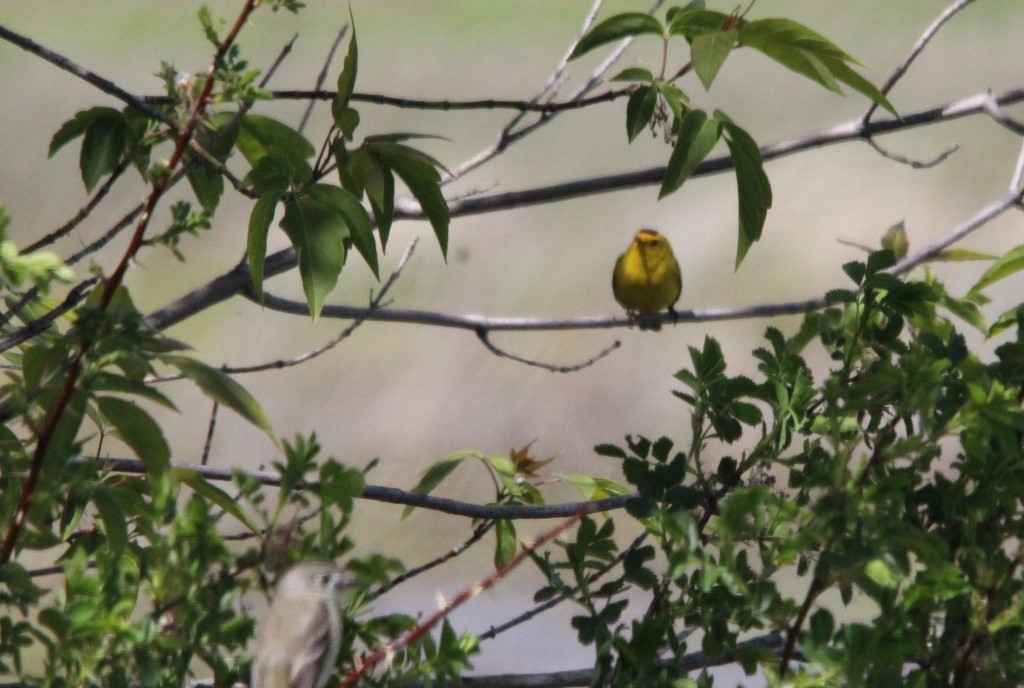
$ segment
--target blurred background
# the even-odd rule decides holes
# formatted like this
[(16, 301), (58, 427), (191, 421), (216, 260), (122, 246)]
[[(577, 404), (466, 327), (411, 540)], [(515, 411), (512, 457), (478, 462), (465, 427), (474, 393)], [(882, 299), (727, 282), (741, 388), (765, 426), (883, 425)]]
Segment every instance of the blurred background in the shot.
[[(619, 313), (610, 288), (611, 267), (639, 226), (655, 227), (670, 238), (685, 274), (680, 309), (726, 308), (816, 297), (847, 282), (839, 266), (865, 255), (837, 238), (875, 246), (888, 226), (905, 220), (912, 252), (936, 240), (1006, 191), (1021, 140), (981, 114), (883, 137), (878, 142), (897, 154), (928, 161), (957, 143), (960, 150), (937, 168), (918, 170), (885, 159), (862, 142), (822, 148), (767, 163), (775, 198), (761, 239), (736, 271), (736, 187), (731, 173), (691, 180), (677, 193), (659, 202), (655, 186), (452, 220), (447, 265), (426, 222), (396, 222), (380, 272), (387, 276), (414, 235), (424, 239), (390, 295), (394, 307), (491, 316), (563, 317)], [(671, 395), (674, 372), (690, 363), (687, 349), (714, 335), (721, 342), (732, 373), (756, 373), (749, 355), (768, 324), (792, 334), (800, 318), (668, 326), (659, 335), (634, 329), (495, 334), (493, 342), (512, 353), (554, 364), (575, 365), (620, 339), (622, 348), (579, 373), (557, 374), (493, 356), (468, 331), (367, 322), (339, 347), (303, 366), (239, 378), (265, 407), (280, 437), (316, 432), (326, 455), (360, 468), (379, 457), (369, 482), (410, 489), (426, 466), (459, 449), (503, 454), (532, 442), (537, 457), (557, 456), (551, 473), (586, 473), (622, 480), (616, 462), (593, 454), (594, 444), (621, 441), (627, 432), (688, 442), (688, 409)], [(352, 0), (360, 51), (357, 92), (426, 99), (529, 99), (537, 94), (580, 30), (591, 2), (578, 0), (505, 2)], [(50, 136), (77, 111), (96, 105), (122, 106), (86, 83), (7, 43), (0, 43), (0, 201), (12, 215), (11, 237), (22, 247), (68, 221), (87, 200), (77, 169), (78, 143), (46, 160)], [(161, 94), (160, 61), (192, 74), (207, 69), (212, 52), (194, 15), (199, 5), (111, 0), (71, 10), (67, 2), (4, 3), (0, 22), (136, 94)], [(647, 132), (626, 145), (624, 99), (560, 116), (445, 190), (450, 197), (483, 190), (503, 192), (665, 164), (671, 150)], [(986, 0), (969, 7), (946, 26), (889, 96), (904, 114), (986, 91), (1021, 86), (1024, 15), (1017, 0)], [(732, 54), (708, 94), (692, 75), (679, 84), (699, 106), (722, 109), (763, 145), (851, 121), (863, 113), (869, 102), (853, 92), (841, 98), (749, 50)], [(879, 87), (947, 2), (778, 0), (755, 4), (748, 17), (782, 16), (807, 24), (865, 63), (862, 73)], [(170, 329), (170, 335), (188, 342), (208, 364), (248, 365), (297, 356), (326, 342), (349, 323), (280, 315), (236, 297)], [(250, 201), (228, 190), (209, 233), (182, 243), (186, 264), (161, 247), (143, 251), (127, 279), (140, 310), (149, 313), (235, 266), (244, 249)], [(314, 2), (298, 15), (258, 11), (238, 41), (251, 65), (265, 70), (294, 34), (297, 42), (268, 87), (279, 89), (312, 88), (336, 33), (349, 19), (345, 2)], [(358, 135), (410, 130), (448, 137), (421, 145), (451, 169), (493, 143), (513, 111), (433, 112), (356, 104), (363, 118)], [(400, 508), (360, 501), (351, 532), (360, 553), (380, 552), (416, 565), (465, 540), (472, 526), (463, 519), (419, 512), (402, 521)], [(577, 646), (565, 606), (486, 644), (476, 667), (480, 672), (537, 671), (584, 667), (593, 652)], [(448, 597), (491, 570), (490, 542), (397, 590), (378, 602), (377, 610), (432, 611), (436, 593)], [(455, 626), (481, 632), (529, 606), (538, 578), (528, 565), (457, 613)], [(197, 462), (201, 455), (211, 403), (184, 382), (166, 386), (182, 413), (158, 415), (179, 463)], [(270, 442), (228, 411), (220, 412), (210, 464), (258, 468), (278, 458)], [(55, 247), (65, 257), (104, 232), (144, 196), (144, 186), (129, 174), (87, 222)], [(1010, 212), (972, 235), (961, 246), (998, 255), (1022, 241), (1022, 218)], [(379, 284), (357, 257), (349, 261), (328, 303), (364, 305)], [(480, 466), (466, 464), (438, 493), (480, 503), (493, 498), (491, 483)], [(934, 268), (953, 294), (963, 294), (983, 272), (985, 263), (944, 263)], [(632, 65), (658, 70), (660, 41), (639, 39), (610, 74)], [(560, 93), (568, 94), (587, 79), (608, 51), (598, 51), (570, 65)], [(259, 103), (255, 111), (296, 126), (306, 103)], [(329, 106), (319, 103), (304, 134), (319, 148), (330, 122)], [(298, 275), (291, 271), (265, 283), (275, 294), (302, 298)], [(109, 273), (126, 245), (127, 233), (91, 259)], [(188, 197), (184, 185), (163, 202), (152, 229), (166, 228), (170, 201)], [(579, 499), (574, 489), (553, 483), (544, 493), (551, 502)], [(241, 3), (214, 1), (212, 14), (233, 21)], [(647, 8), (647, 2), (611, 2), (600, 14)], [(520, 523), (519, 534), (527, 539), (551, 524)], [(990, 319), (1012, 304), (998, 299), (984, 310)], [(1021, 278), (1001, 284), (1000, 293), (1020, 293)], [(288, 245), (275, 226), (269, 251)], [(345, 43), (326, 82), (333, 89)], [(685, 50), (670, 55), (670, 64), (683, 65)], [(711, 1), (709, 7), (728, 12), (734, 4)]]

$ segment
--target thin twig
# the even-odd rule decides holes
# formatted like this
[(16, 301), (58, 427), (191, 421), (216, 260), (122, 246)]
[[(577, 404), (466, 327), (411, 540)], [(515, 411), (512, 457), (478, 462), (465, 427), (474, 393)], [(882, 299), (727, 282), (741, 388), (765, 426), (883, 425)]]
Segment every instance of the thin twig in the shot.
[(178, 123), (171, 117), (165, 113), (155, 108), (144, 100), (126, 91), (110, 81), (101, 77), (60, 54), (46, 48), (0, 24), (0, 38), (16, 45), (27, 51), (32, 53), (91, 84), (104, 93), (111, 95), (170, 127), (174, 130), (178, 130)]
[(131, 161), (125, 159), (118, 164), (107, 179), (94, 193), (85, 205), (66, 223), (49, 234), (23, 248), (23, 253), (30, 253), (55, 242), (69, 233), (88, 217), (92, 211), (107, 195), (114, 184), (129, 166)]
[[(499, 625), (491, 627), (486, 631), (476, 635), (481, 641), (492, 639), (502, 633), (526, 622), (564, 602), (571, 595), (577, 594), (580, 589), (576, 586), (562, 592), (548, 600)], [(591, 584), (599, 580), (639, 547), (650, 534), (649, 530), (640, 534), (627, 548), (621, 551), (613, 560), (590, 574), (587, 578), (587, 583)]]
[(485, 328), (480, 328), (476, 332), (478, 338), (487, 350), (499, 357), (508, 359), (531, 366), (538, 367), (552, 372), (563, 373), (571, 373), (589, 367), (608, 355), (621, 346), (621, 342), (617, 340), (594, 356), (587, 359), (580, 363), (566, 366), (560, 366), (518, 356), (505, 351), (494, 345), (489, 338), (489, 331)]
[(388, 592), (399, 585), (464, 553), (471, 547), (482, 539), (484, 535), (492, 529), (497, 522), (493, 520), (485, 520), (476, 526), (468, 539), (439, 556), (394, 578), (387, 584), (374, 591), (374, 597), (378, 597)]
[(200, 464), (204, 466), (208, 465), (209, 458), (216, 425), (217, 413), (220, 404), (215, 400), (212, 407), (202, 454)]
[(934, 167), (940, 164), (953, 154), (959, 150), (959, 144), (954, 144), (934, 158), (927, 161), (921, 161), (908, 158), (891, 152), (881, 146), (871, 137), (865, 140), (876, 152), (886, 158), (915, 169), (926, 169)]
[[(941, 13), (925, 30), (912, 47), (909, 55), (900, 63), (880, 89), (881, 93), (887, 95), (907, 71), (913, 62), (935, 36), (945, 23), (962, 10), (976, 0), (957, 0)], [(861, 119), (862, 122), (867, 122), (878, 107), (873, 101)]]
[[(346, 23), (339, 31), (329, 50), (322, 68), (315, 82), (315, 90), (320, 91), (322, 86), (325, 81), (334, 56), (338, 47), (347, 33), (349, 27)], [(300, 133), (304, 131), (306, 125), (312, 112), (315, 102), (311, 99), (306, 108), (300, 121), (297, 129)]]
[(99, 280), (95, 277), (84, 281), (76, 286), (68, 292), (61, 304), (57, 306), (39, 318), (29, 323), (24, 327), (8, 336), (0, 339), (0, 352), (22, 343), (46, 330), (55, 320), (78, 304), (87, 294), (91, 288), (97, 284)]
[[(414, 251), (419, 239), (415, 236), (410, 242), (395, 268), (376, 296), (371, 293), (370, 304), (363, 311), (362, 316), (353, 318), (353, 322), (328, 342), (315, 349), (289, 359), (283, 359), (250, 366), (221, 366), (220, 371), (229, 374), (244, 374), (289, 368), (307, 362), (334, 348), (348, 337), (374, 313), (382, 309), (387, 305), (382, 300), (398, 279)], [(182, 373), (149, 378), (147, 382), (167, 382), (185, 379)], [(261, 298), (250, 290), (245, 295), (255, 303), (261, 303)], [(264, 301), (268, 295), (264, 293), (263, 297)]]

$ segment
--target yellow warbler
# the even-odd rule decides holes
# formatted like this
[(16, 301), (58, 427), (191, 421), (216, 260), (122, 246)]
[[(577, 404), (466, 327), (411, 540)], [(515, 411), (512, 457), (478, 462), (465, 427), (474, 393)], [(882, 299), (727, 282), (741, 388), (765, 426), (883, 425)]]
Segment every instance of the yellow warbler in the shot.
[(618, 259), (615, 265), (612, 281), (613, 292), (617, 302), (625, 308), (631, 317), (636, 317), (641, 329), (660, 330), (660, 322), (644, 321), (644, 315), (656, 314), (667, 307), (674, 319), (677, 315), (673, 306), (682, 293), (682, 279), (679, 265), (666, 238), (653, 229), (640, 229), (626, 251)]

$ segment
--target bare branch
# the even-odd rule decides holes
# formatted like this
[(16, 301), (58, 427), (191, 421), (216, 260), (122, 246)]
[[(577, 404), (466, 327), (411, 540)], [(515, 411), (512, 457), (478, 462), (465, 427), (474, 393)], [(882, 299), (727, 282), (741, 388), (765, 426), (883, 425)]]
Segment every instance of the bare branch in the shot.
[(34, 54), (91, 84), (101, 91), (110, 95), (132, 106), (151, 117), (177, 130), (178, 124), (173, 118), (157, 109), (143, 99), (131, 94), (110, 81), (101, 77), (67, 58), (38, 44), (31, 40), (5, 27), (0, 24), (0, 38), (5, 40), (29, 52)]
[[(536, 506), (520, 505), (479, 505), (452, 499), (421, 494), (384, 486), (367, 485), (360, 497), (368, 500), (426, 509), (458, 516), (485, 519), (544, 520), (621, 509), (632, 495), (623, 495), (588, 501)], [(275, 472), (246, 470), (174, 463), (172, 467), (192, 471), (209, 480), (224, 482), (233, 482), (235, 471), (263, 485), (276, 487), (281, 485), (281, 476)], [(141, 461), (124, 458), (97, 458), (84, 456), (76, 459), (77, 463), (93, 464), (98, 463), (108, 470), (131, 474), (143, 474), (147, 471)], [(310, 483), (303, 482), (298, 485), (299, 490), (310, 487)]]
[[(349, 27), (346, 23), (338, 32), (329, 50), (321, 70), (315, 82), (315, 90), (319, 91), (326, 80), (327, 74), (337, 49), (347, 33)], [(305, 110), (298, 126), (298, 131), (303, 132), (311, 114), (314, 106), (314, 102), (312, 99), (308, 104)], [(329, 99), (334, 100), (333, 96)]]
[[(875, 120), (868, 123), (854, 121), (818, 132), (778, 142), (760, 149), (766, 161), (816, 148), (898, 131), (984, 112), (985, 103), (991, 97), (999, 106), (1024, 101), (1024, 86), (997, 94), (982, 93), (940, 106), (908, 114), (898, 119)], [(548, 186), (463, 199), (450, 204), (451, 217), (466, 216), (570, 199), (600, 193), (661, 183), (665, 167), (655, 167), (638, 171), (597, 177)], [(155, 328), (163, 329), (215, 304), (243, 293), (252, 286), (245, 266), (237, 267), (151, 314), (148, 319)], [(294, 268), (296, 264), (294, 250), (289, 248), (268, 256), (264, 273), (267, 278)], [(692, 176), (704, 176), (732, 169), (732, 158), (722, 156), (706, 160), (695, 170)], [(395, 219), (424, 220), (425, 216), (415, 202), (403, 203), (396, 201)], [(476, 319), (464, 326), (474, 329), (481, 326), (495, 329), (488, 320)], [(624, 319), (612, 321), (603, 318), (596, 321), (601, 326), (612, 326), (628, 322)], [(371, 319), (391, 320), (386, 311)], [(331, 317), (355, 317), (357, 309), (352, 309), (347, 316), (338, 314)], [(546, 321), (535, 329), (551, 329)], [(596, 324), (591, 321), (575, 327), (590, 327)], [(726, 319), (732, 316), (726, 316), (697, 319)]]
[(1024, 192), (1024, 142), (1022, 142), (1022, 146), (1018, 156), (1018, 159), (1014, 169), (1009, 189), (1010, 192), (1016, 194), (1019, 200)]
[(1004, 112), (1002, 110), (994, 99), (990, 98), (984, 103), (984, 111), (997, 122), (1018, 135), (1024, 136), (1024, 124), (1012, 118)]

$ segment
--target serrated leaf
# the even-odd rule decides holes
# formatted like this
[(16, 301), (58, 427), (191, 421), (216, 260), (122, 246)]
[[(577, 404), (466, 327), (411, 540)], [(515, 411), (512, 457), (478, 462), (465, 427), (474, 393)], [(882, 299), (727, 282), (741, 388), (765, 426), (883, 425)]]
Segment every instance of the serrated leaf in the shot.
[(173, 468), (173, 475), (181, 483), (189, 487), (195, 492), (220, 508), (229, 514), (254, 533), (260, 533), (261, 529), (249, 515), (246, 511), (241, 508), (238, 501), (223, 490), (209, 482), (205, 478), (195, 471), (183, 468)]
[(669, 159), (659, 194), (660, 199), (678, 190), (700, 163), (707, 156), (717, 143), (721, 135), (722, 123), (713, 117), (709, 119), (704, 111), (692, 110), (681, 119), (677, 142)]
[(494, 563), (496, 569), (502, 568), (515, 556), (518, 546), (515, 529), (514, 522), (506, 519), (495, 520), (495, 532), (496, 540), (495, 544)]
[(628, 142), (632, 142), (639, 133), (644, 130), (651, 121), (657, 101), (657, 91), (649, 86), (641, 86), (632, 92), (629, 97), (626, 108), (626, 121)]
[(659, 20), (648, 14), (640, 12), (627, 12), (610, 17), (596, 25), (585, 35), (579, 41), (570, 55), (569, 60), (574, 59), (598, 47), (627, 37), (648, 34), (660, 36), (664, 34), (664, 28)]
[(163, 475), (169, 469), (171, 452), (161, 428), (149, 414), (134, 403), (115, 397), (98, 397), (96, 401), (102, 415), (116, 430), (125, 443), (130, 447), (146, 468), (147, 473), (157, 478)]
[(256, 400), (247, 390), (225, 373), (194, 359), (178, 355), (163, 355), (160, 360), (177, 369), (196, 384), (207, 396), (237, 413), (255, 426), (263, 430), (274, 443), (279, 444), (270, 422), (265, 412)]
[(80, 170), (82, 179), (87, 191), (92, 191), (99, 179), (115, 169), (126, 151), (128, 131), (128, 125), (122, 113), (114, 108), (94, 108), (93, 118), (85, 129), (80, 156)]
[(262, 302), (263, 295), (262, 286), (268, 234), (270, 225), (273, 219), (280, 196), (277, 194), (271, 193), (261, 196), (254, 205), (249, 218), (247, 238), (247, 257), (250, 274), (254, 289)]
[(969, 290), (968, 295), (972, 295), (1001, 280), (1024, 269), (1024, 245), (1019, 245), (999, 257), (994, 264), (989, 267), (975, 285)]
[(423, 154), (400, 144), (375, 143), (372, 149), (373, 153), (403, 181), (420, 204), (422, 210), (429, 220), (444, 256), (447, 252), (450, 215), (447, 203), (440, 189), (440, 175), (433, 165), (421, 159)]
[(760, 238), (768, 210), (772, 204), (772, 193), (770, 183), (764, 170), (762, 158), (756, 142), (739, 126), (726, 120), (722, 126), (734, 163), (737, 183), (739, 214), (739, 229), (737, 250), (736, 267), (740, 265), (751, 245)]
[(350, 234), (345, 218), (335, 205), (307, 192), (302, 194), (288, 194), (284, 200), (285, 212), (279, 224), (288, 236), (296, 252), (302, 284), (313, 320), (317, 320), (326, 296), (335, 287), (346, 257), (344, 241)]
[(736, 42), (739, 32), (735, 27), (727, 30), (723, 30), (700, 34), (693, 38), (691, 46), (691, 58), (693, 67), (705, 89), (709, 90), (714, 79), (727, 58)]

